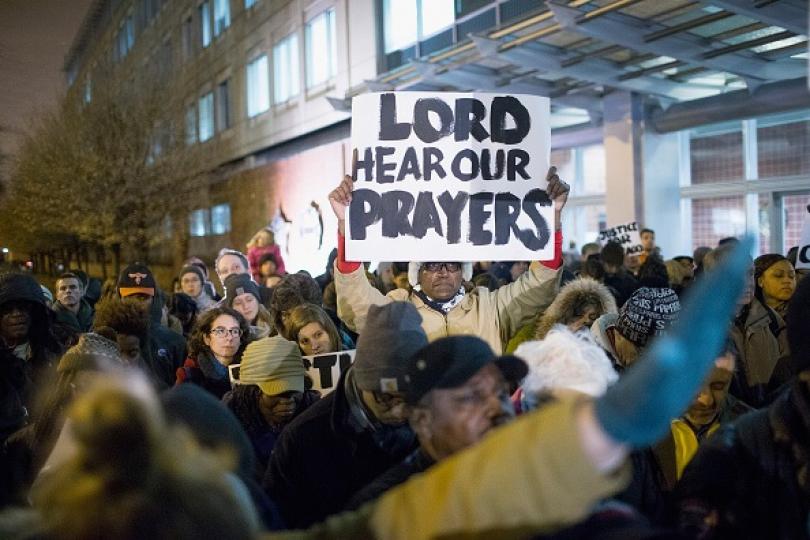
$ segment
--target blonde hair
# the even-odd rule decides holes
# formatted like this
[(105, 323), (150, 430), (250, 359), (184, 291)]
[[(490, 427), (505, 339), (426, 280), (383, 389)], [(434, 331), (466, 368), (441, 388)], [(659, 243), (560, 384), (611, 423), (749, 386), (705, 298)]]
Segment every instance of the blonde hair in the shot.
[(274, 233), (270, 229), (266, 228), (262, 228), (254, 234), (250, 241), (247, 244), (247, 248), (250, 249), (254, 247), (260, 247), (272, 245), (275, 243), (274, 238)]
[(681, 263), (673, 259), (669, 259), (665, 263), (667, 274), (670, 285), (679, 286), (683, 285), (684, 280), (690, 276), (687, 271)]
[(339, 350), (340, 342), (339, 334), (335, 325), (327, 313), (320, 307), (314, 304), (306, 303), (293, 308), (290, 313), (288, 322), (289, 334), (292, 341), (298, 343), (298, 335), (303, 327), (310, 323), (315, 322), (319, 324), (329, 336), (332, 352)]
[(71, 407), (66, 426), (76, 445), (76, 454), (46, 476), (33, 494), (34, 501), (41, 514), (48, 538), (62, 539), (105, 538), (131, 539), (142, 538), (246, 538), (252, 536), (251, 523), (252, 508), (246, 506), (239, 490), (221, 460), (199, 446), (187, 430), (167, 427), (159, 401), (142, 377), (128, 373), (126, 377), (103, 378)]

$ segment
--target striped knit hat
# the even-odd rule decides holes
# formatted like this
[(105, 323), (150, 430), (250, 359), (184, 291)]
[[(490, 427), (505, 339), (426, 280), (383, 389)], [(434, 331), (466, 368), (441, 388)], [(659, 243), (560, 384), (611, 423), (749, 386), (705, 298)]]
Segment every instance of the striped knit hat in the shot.
[(244, 384), (255, 384), (267, 395), (276, 395), (290, 391), (303, 392), (305, 387), (304, 379), (305, 373), (302, 357), (298, 345), (279, 336), (272, 336), (263, 338), (252, 342), (247, 346), (242, 356), (240, 368), (240, 382)]

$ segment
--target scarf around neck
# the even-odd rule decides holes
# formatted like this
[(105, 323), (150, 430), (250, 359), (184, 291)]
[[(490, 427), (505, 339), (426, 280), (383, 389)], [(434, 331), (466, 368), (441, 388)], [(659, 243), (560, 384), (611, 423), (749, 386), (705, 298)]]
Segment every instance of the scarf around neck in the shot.
[(464, 288), (462, 285), (454, 296), (450, 300), (443, 302), (437, 301), (431, 298), (424, 293), (421, 288), (421, 285), (417, 284), (414, 288), (414, 293), (429, 307), (446, 315), (449, 311), (459, 304), (463, 299), (466, 293)]

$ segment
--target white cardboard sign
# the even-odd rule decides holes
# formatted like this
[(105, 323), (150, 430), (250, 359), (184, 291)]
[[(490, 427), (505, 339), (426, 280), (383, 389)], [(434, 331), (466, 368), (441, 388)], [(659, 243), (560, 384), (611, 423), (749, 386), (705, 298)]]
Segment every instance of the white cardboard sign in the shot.
[(637, 222), (634, 221), (629, 223), (619, 225), (600, 231), (598, 240), (600, 244), (604, 244), (609, 241), (613, 241), (622, 245), (626, 253), (631, 254), (638, 254), (643, 251), (643, 247), (641, 243), (639, 228)]
[[(331, 353), (303, 357), (304, 369), (313, 382), (312, 389), (320, 391), (322, 395), (328, 394), (336, 387), (342, 372), (354, 362), (355, 350), (348, 350)], [(239, 373), (241, 364), (228, 365), (231, 387), (241, 384)]]
[(364, 94), (353, 98), (352, 133), (354, 192), (347, 213), (347, 260), (378, 260), (381, 253), (395, 253), (398, 260), (435, 261), (512, 260), (548, 260), (554, 258), (554, 209), (546, 192), (550, 142), (549, 99), (539, 96), (480, 93), (389, 92)]
[(796, 269), (810, 269), (810, 205), (808, 205), (808, 214), (806, 214), (800, 239), (799, 247), (797, 255), (796, 264)]

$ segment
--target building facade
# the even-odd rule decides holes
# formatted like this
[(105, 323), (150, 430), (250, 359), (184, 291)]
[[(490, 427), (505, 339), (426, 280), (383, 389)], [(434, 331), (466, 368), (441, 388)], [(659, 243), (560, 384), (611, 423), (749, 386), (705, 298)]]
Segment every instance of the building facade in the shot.
[(796, 242), (810, 196), (810, 99), (807, 95), (807, 4), (801, 0), (785, 0), (756, 7), (742, 0), (720, 0), (696, 3), (683, 0), (575, 0), (571, 2), (527, 0), (99, 0), (93, 4), (65, 62), (71, 95), (91, 102), (99, 65), (110, 63), (114, 78), (155, 65), (181, 89), (186, 143), (202, 150), (200, 167), (213, 178), (202, 185), (208, 202), (188, 215), (189, 252), (211, 259), (221, 246), (242, 248), (256, 230), (270, 224), (290, 268), (320, 273), (336, 238), (326, 195), (348, 169), (351, 98), (363, 92), (384, 90), (477, 91), (538, 94), (552, 98), (552, 162), (574, 186), (564, 233), (577, 247), (593, 239), (600, 228), (635, 219), (657, 230), (666, 256), (688, 253), (695, 247), (751, 229), (759, 231), (759, 252), (784, 251)]

